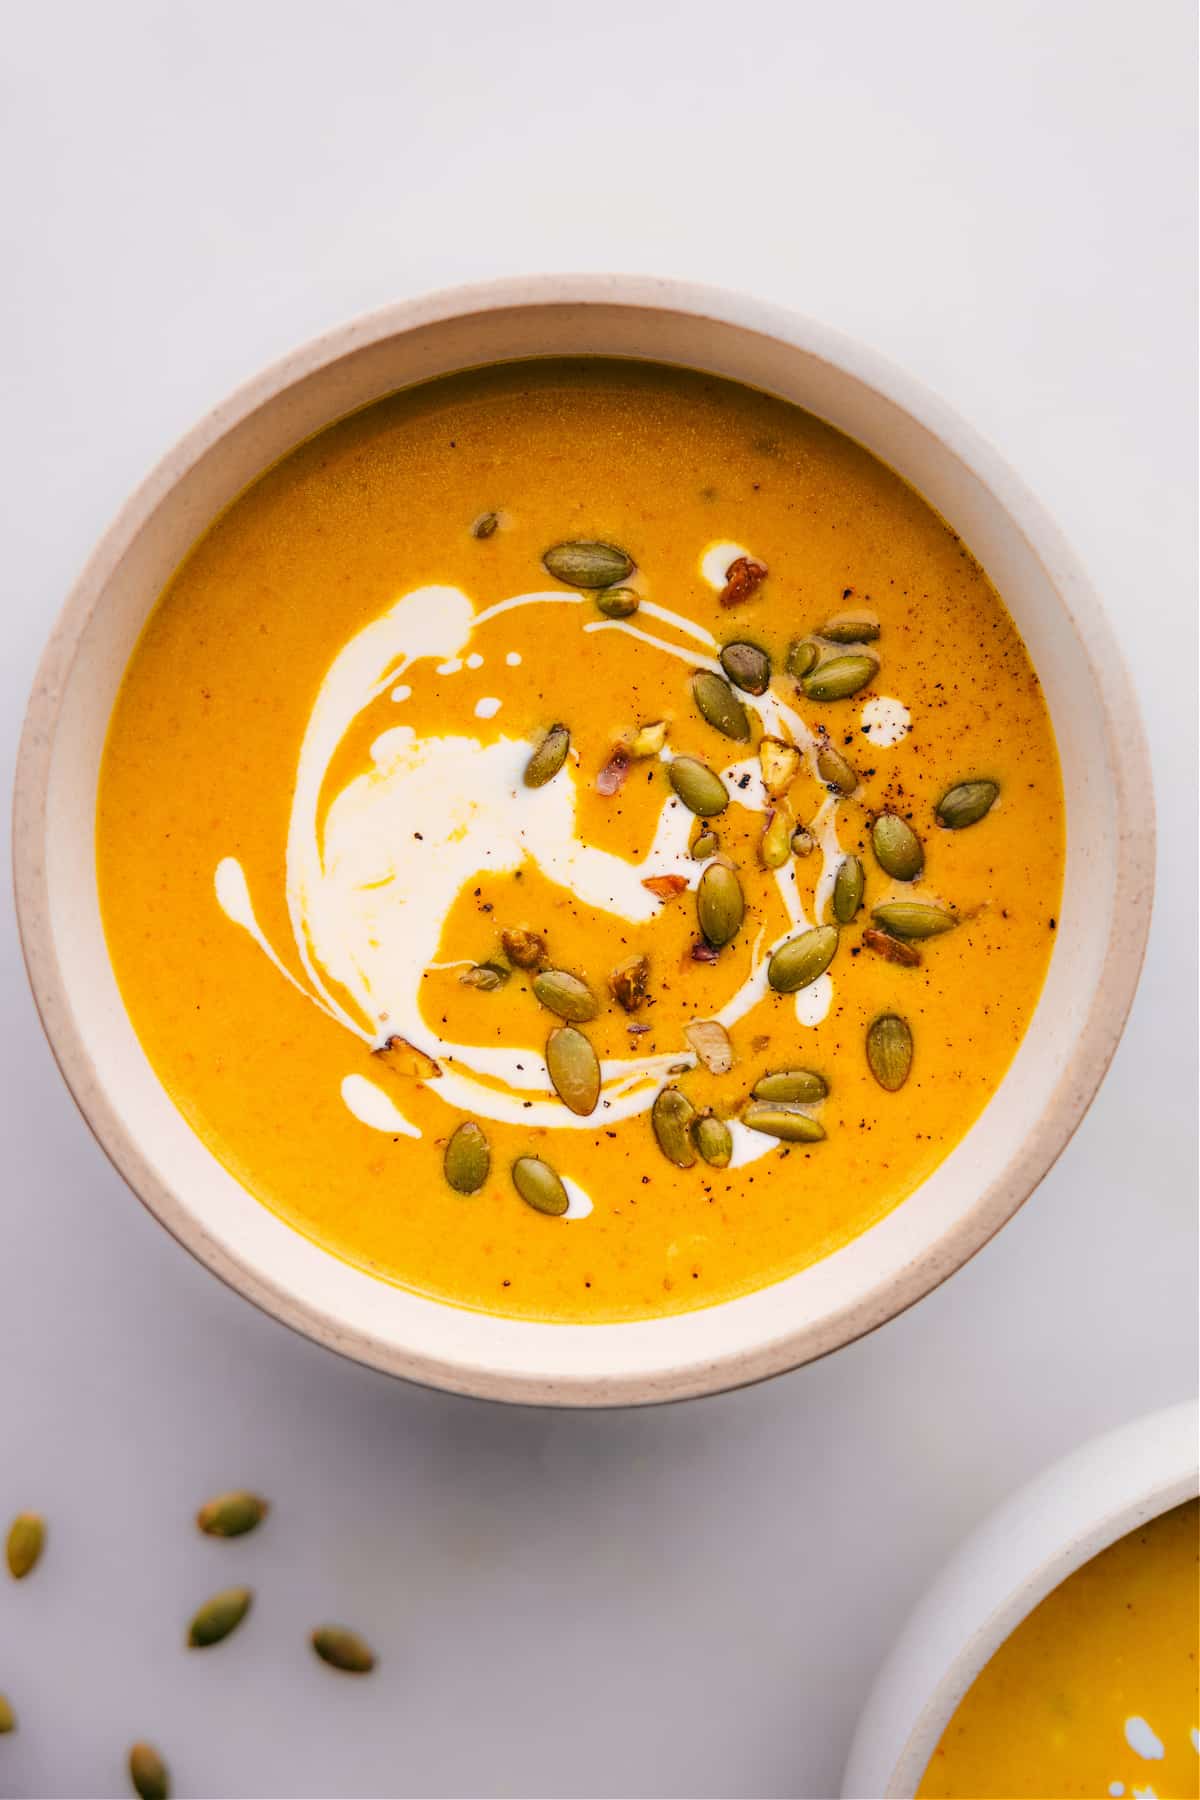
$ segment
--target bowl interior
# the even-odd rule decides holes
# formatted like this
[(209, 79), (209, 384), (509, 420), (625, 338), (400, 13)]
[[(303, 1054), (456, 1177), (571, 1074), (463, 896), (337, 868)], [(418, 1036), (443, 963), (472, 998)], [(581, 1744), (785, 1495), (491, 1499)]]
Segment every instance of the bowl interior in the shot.
[[(1106, 1066), (1132, 995), (1149, 907), (1150, 802), (1137, 815), (1133, 791), (1144, 777), (1140, 726), (1102, 617), (1060, 540), (1016, 480), (938, 403), (848, 344), (751, 303), (653, 283), (562, 282), (454, 296), (392, 309), (309, 346), (235, 395), (168, 456), (104, 539), (72, 596), (39, 675), (23, 745), (15, 831), (22, 930), (37, 1000), (61, 1066), (94, 1131), (139, 1194), (185, 1244), (255, 1301), (316, 1338), (379, 1366), (456, 1389), (506, 1398), (596, 1404), (679, 1397), (757, 1378), (833, 1348), (905, 1307), (969, 1256), (1020, 1204), (1070, 1135)], [(522, 357), (585, 352), (684, 364), (760, 387), (816, 412), (888, 461), (945, 515), (989, 572), (1019, 626), (1044, 685), (1058, 741), (1067, 798), (1068, 858), (1059, 932), (1042, 1000), (1008, 1075), (985, 1113), (930, 1180), (890, 1217), (820, 1264), (746, 1298), (671, 1320), (600, 1326), (537, 1325), (458, 1310), (376, 1281), (317, 1249), (250, 1197), (195, 1137), (158, 1082), (130, 1026), (107, 957), (99, 913), (93, 847), (97, 772), (108, 718), (130, 651), (161, 588), (197, 536), (247, 482), (299, 441), (341, 415), (398, 388), (462, 368)]]

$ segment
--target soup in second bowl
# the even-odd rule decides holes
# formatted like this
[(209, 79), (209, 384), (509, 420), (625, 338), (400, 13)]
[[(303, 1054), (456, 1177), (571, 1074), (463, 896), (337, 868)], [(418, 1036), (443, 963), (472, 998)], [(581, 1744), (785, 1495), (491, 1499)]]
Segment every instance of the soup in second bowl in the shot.
[(474, 373), (398, 394), (327, 429), (257, 480), (207, 531), (167, 587), (136, 646), (115, 708), (100, 778), (97, 857), (105, 931), (126, 1007), (152, 1065), (195, 1130), (247, 1188), (299, 1230), (367, 1271), (443, 1300), (533, 1319), (590, 1321), (644, 1318), (722, 1301), (790, 1274), (846, 1243), (910, 1194), (964, 1135), (999, 1083), (1034, 1010), (1054, 942), (1063, 864), (1063, 803), (1054, 737), (1037, 678), (1009, 614), (967, 549), (918, 494), (861, 447), (794, 406), (702, 375), (628, 363), (547, 361)]

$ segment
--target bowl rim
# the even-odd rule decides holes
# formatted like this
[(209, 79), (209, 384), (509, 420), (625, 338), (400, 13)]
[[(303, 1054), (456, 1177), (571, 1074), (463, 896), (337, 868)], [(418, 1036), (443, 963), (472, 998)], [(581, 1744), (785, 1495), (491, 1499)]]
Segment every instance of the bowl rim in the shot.
[(1140, 1526), (1200, 1494), (1199, 1419), (1196, 1400), (1186, 1400), (1143, 1415), (1090, 1438), (1037, 1473), (984, 1516), (938, 1570), (902, 1626), (877, 1673), (855, 1729), (842, 1786), (843, 1800), (860, 1800), (867, 1794), (886, 1800), (911, 1800), (958, 1704), (991, 1658), (1043, 1599), (1097, 1555)]
[[(688, 1398), (745, 1386), (830, 1353), (902, 1313), (970, 1259), (1021, 1206), (1064, 1150), (1096, 1093), (1119, 1041), (1144, 959), (1154, 882), (1155, 832), (1149, 752), (1131, 678), (1091, 581), (1048, 513), (998, 452), (931, 390), (852, 338), (799, 313), (727, 289), (645, 275), (561, 273), (511, 277), (438, 290), (363, 313), (302, 343), (239, 385), (166, 451), (109, 524), (68, 593), (37, 669), (18, 750), (13, 797), (12, 852), (18, 926), (24, 960), (42, 1025), (67, 1086), (101, 1148), (143, 1204), (200, 1261), (271, 1317), (354, 1360), (436, 1388), (520, 1403), (600, 1407)], [(1050, 1103), (1021, 1151), (940, 1237), (904, 1266), (817, 1320), (804, 1320), (765, 1341), (738, 1342), (684, 1363), (669, 1358), (656, 1370), (560, 1371), (536, 1379), (525, 1371), (497, 1370), (396, 1344), (324, 1311), (209, 1234), (177, 1193), (151, 1168), (109, 1097), (73, 1010), (50, 919), (46, 842), (55, 732), (67, 683), (80, 643), (124, 555), (178, 483), (221, 439), (270, 401), (353, 352), (425, 327), (500, 311), (564, 308), (636, 309), (731, 327), (822, 362), (917, 422), (990, 494), (1053, 580), (1100, 697), (1112, 780), (1117, 854), (1102, 968)]]

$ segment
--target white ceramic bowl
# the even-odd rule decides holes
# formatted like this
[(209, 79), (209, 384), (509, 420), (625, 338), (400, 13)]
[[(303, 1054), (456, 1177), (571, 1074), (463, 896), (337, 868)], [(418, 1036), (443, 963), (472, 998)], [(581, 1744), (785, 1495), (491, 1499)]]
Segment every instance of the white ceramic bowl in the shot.
[(1200, 1490), (1197, 1405), (1192, 1401), (1153, 1413), (1093, 1440), (1045, 1471), (998, 1508), (961, 1546), (917, 1606), (880, 1671), (857, 1728), (843, 1780), (843, 1800), (891, 1800), (913, 1796), (946, 1725), (969, 1687), (994, 1653), (1042, 1599), (1091, 1558), (1150, 1519), (1197, 1495)]
[[(1141, 964), (1152, 894), (1153, 820), (1148, 757), (1129, 680), (1094, 592), (1053, 525), (1013, 473), (942, 403), (878, 358), (821, 326), (739, 296), (647, 278), (582, 276), (506, 281), (403, 303), (345, 325), (287, 357), (215, 409), (159, 465), (104, 536), (68, 600), (38, 672), (19, 757), (14, 828), (17, 893), (25, 955), (42, 1019), (67, 1082), (99, 1141), (140, 1197), (183, 1244), (247, 1297), (311, 1337), (380, 1368), (455, 1390), (511, 1400), (592, 1406), (673, 1399), (751, 1382), (837, 1348), (913, 1303), (975, 1252), (1023, 1202), (1065, 1145), (1095, 1092), (1119, 1038)], [(98, 763), (114, 695), (141, 626), (168, 576), (211, 519), (260, 471), (318, 428), (388, 392), (447, 372), (514, 358), (582, 352), (678, 363), (740, 380), (803, 405), (860, 441), (909, 479), (963, 536), (1006, 598), (1043, 681), (1061, 752), (1068, 804), (1068, 867), (1059, 928), (1045, 993), (1010, 1071), (986, 1112), (929, 1181), (890, 1217), (819, 1265), (750, 1296), (669, 1320), (596, 1326), (539, 1325), (458, 1310), (391, 1287), (325, 1254), (250, 1197), (192, 1133), (159, 1084), (128, 1022), (107, 956), (98, 910), (93, 841)]]

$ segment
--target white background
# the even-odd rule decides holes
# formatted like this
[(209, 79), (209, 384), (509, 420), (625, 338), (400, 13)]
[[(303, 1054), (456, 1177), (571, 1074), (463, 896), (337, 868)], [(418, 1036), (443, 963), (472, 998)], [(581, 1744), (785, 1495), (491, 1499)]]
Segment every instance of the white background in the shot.
[[(34, 664), (64, 592), (111, 513), (160, 453), (223, 392), (289, 347), (364, 307), (462, 279), (551, 268), (659, 271), (742, 287), (846, 329), (924, 378), (995, 441), (1059, 517), (1104, 594), (1143, 695), (1156, 769), (1163, 846), (1151, 952), (1129, 1030), (1099, 1101), (1058, 1167), (1001, 1238), (917, 1310), (831, 1360), (753, 1391), (659, 1411), (557, 1416), (440, 1397), (338, 1361), (257, 1314), (186, 1257), (126, 1192), (77, 1118), (41, 1039), (6, 916), (0, 970), (6, 1178), (0, 1230), (0, 1514), (34, 1506), (50, 1518), (51, 1548), (34, 1579), (0, 1586), (0, 1682), (21, 1715), (18, 1735), (0, 1741), (0, 1794), (120, 1795), (129, 1740), (155, 1738), (185, 1795), (831, 1795), (871, 1673), (919, 1589), (963, 1532), (1025, 1476), (1087, 1435), (1194, 1389), (1196, 1309), (1193, 1008), (1195, 947), (1191, 0), (825, 0), (443, 1), (439, 4), (56, 3), (3, 8), (0, 103), (4, 649), (0, 677), (4, 789)], [(238, 1545), (199, 1539), (189, 1516), (212, 1489), (246, 1482), (275, 1499), (269, 1527)], [(235, 1641), (204, 1656), (182, 1650), (183, 1623), (210, 1589), (245, 1578), (258, 1588), (257, 1608)], [(304, 1632), (326, 1616), (359, 1623), (383, 1656), (371, 1681), (341, 1680), (314, 1663)]]

